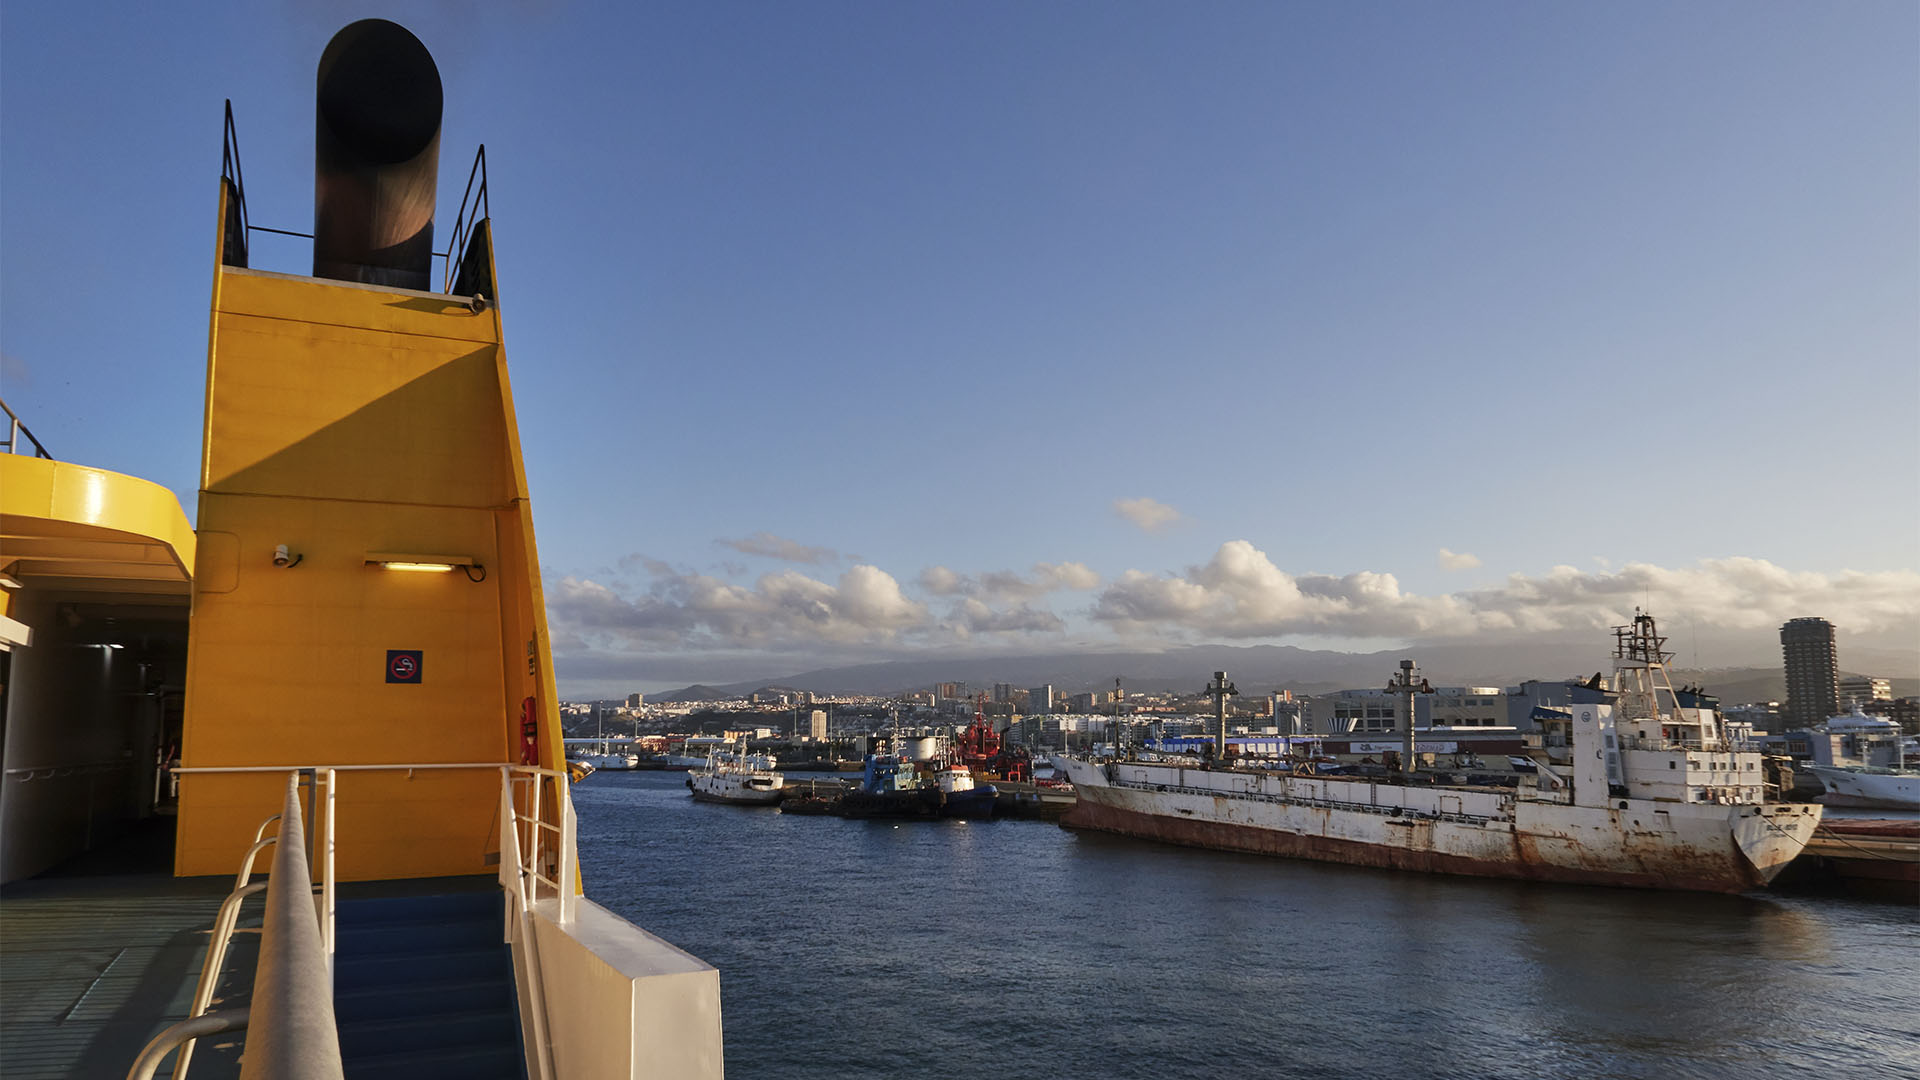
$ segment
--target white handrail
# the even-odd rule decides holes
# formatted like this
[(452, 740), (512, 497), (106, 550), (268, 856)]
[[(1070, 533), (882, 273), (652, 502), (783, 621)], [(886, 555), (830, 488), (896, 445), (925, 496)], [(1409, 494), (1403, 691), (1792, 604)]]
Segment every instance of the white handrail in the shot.
[[(288, 774), (297, 787), (299, 776), (311, 777), (315, 801), (315, 849), (305, 862), (309, 881), (320, 878), (314, 899), (327, 971), (331, 977), (335, 936), (336, 773), (491, 769), (501, 772), (500, 824), (501, 852), (499, 880), (508, 897), (506, 941), (521, 941), (538, 1080), (550, 1080), (555, 1074), (532, 910), (543, 900), (554, 900), (556, 921), (571, 922), (577, 910), (577, 822), (569, 791), (570, 774), (566, 770), (492, 762), (400, 762), (371, 764), (212, 766), (176, 766), (175, 775)], [(263, 887), (248, 884), (255, 856), (275, 840), (262, 838), (271, 819), (261, 825), (237, 875), (231, 910), (224, 904), (215, 928), (229, 938), (238, 916), (238, 901)], [(183, 1075), (192, 1044), (188, 1041), (175, 1075)], [(298, 805), (290, 794), (287, 815), (299, 820)], [(196, 989), (196, 1014), (208, 1006)], [(217, 967), (210, 980), (203, 971), (203, 983), (217, 982)], [(205, 996), (210, 1000), (212, 986), (207, 984)]]
[[(249, 1017), (249, 1008), (242, 1008), (192, 1017), (169, 1026), (151, 1040), (136, 1059), (128, 1074), (128, 1080), (151, 1080), (168, 1053), (178, 1046), (182, 1047), (182, 1062), (197, 1037), (246, 1028)], [(177, 1078), (181, 1073), (178, 1065), (174, 1074)]]
[(341, 1080), (343, 1074), (332, 997), (331, 977), (317, 915), (312, 905), (311, 864), (306, 855), (299, 801), (299, 773), (288, 775), (280, 833), (269, 878), (262, 943), (250, 1008), (264, 1023), (252, 1026), (241, 1062), (241, 1080)]
[[(500, 814), (501, 857), (499, 879), (507, 894), (508, 902), (506, 940), (521, 942), (519, 965), (524, 975), (529, 1000), (526, 1013), (531, 1020), (531, 1039), (535, 1052), (536, 1080), (550, 1080), (554, 1074), (551, 1047), (547, 1031), (544, 987), (537, 938), (531, 912), (528, 865), (522, 860), (519, 841), (520, 816), (514, 805), (514, 785), (520, 778), (514, 776), (510, 767), (502, 767)], [(534, 776), (535, 785), (537, 794), (538, 778)]]

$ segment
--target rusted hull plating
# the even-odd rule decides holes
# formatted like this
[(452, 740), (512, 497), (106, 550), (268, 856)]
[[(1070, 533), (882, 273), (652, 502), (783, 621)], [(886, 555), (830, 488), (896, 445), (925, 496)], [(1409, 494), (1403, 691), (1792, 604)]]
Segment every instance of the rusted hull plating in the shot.
[(1804, 846), (1819, 821), (1817, 806), (1657, 805), (1644, 800), (1616, 800), (1602, 807), (1530, 802), (1506, 793), (1388, 785), (1129, 764), (1117, 770), (1118, 787), (1098, 767), (1076, 762), (1070, 770), (1081, 797), (1061, 824), (1197, 847), (1401, 870), (1584, 884), (1717, 892), (1741, 892), (1765, 886)]

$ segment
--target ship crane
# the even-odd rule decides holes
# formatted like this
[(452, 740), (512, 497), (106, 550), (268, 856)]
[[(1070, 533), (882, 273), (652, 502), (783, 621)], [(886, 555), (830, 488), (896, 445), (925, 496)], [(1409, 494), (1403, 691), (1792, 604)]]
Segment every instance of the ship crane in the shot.
[(1419, 675), (1414, 660), (1402, 659), (1398, 673), (1390, 679), (1386, 688), (1388, 693), (1396, 693), (1400, 696), (1405, 719), (1404, 747), (1402, 765), (1403, 774), (1410, 774), (1414, 771), (1416, 758), (1414, 697), (1416, 693), (1431, 694), (1435, 692), (1427, 680)]
[(1227, 755), (1226, 699), (1231, 696), (1239, 696), (1239, 691), (1226, 677), (1226, 671), (1215, 671), (1213, 681), (1201, 692), (1214, 698), (1216, 717), (1216, 760), (1224, 763)]

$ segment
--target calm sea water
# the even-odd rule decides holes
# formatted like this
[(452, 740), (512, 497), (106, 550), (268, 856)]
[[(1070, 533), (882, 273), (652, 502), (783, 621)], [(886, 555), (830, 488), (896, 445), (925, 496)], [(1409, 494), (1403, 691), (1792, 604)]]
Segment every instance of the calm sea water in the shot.
[(720, 969), (728, 1076), (739, 1080), (826, 1078), (1193, 1078), (1920, 1077), (1920, 921), (1911, 907), (1779, 896), (1722, 897), (1455, 879), (1214, 853), (1066, 831), (1041, 822), (864, 823), (693, 803), (677, 773), (601, 773), (574, 787), (587, 895)]

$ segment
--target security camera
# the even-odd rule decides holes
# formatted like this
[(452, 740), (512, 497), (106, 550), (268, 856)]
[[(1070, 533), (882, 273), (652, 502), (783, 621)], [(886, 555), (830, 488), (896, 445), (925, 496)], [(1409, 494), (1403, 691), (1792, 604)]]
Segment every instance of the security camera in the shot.
[(298, 565), (302, 559), (302, 555), (290, 553), (287, 545), (281, 544), (274, 547), (273, 560), (273, 565), (277, 567), (288, 568)]

